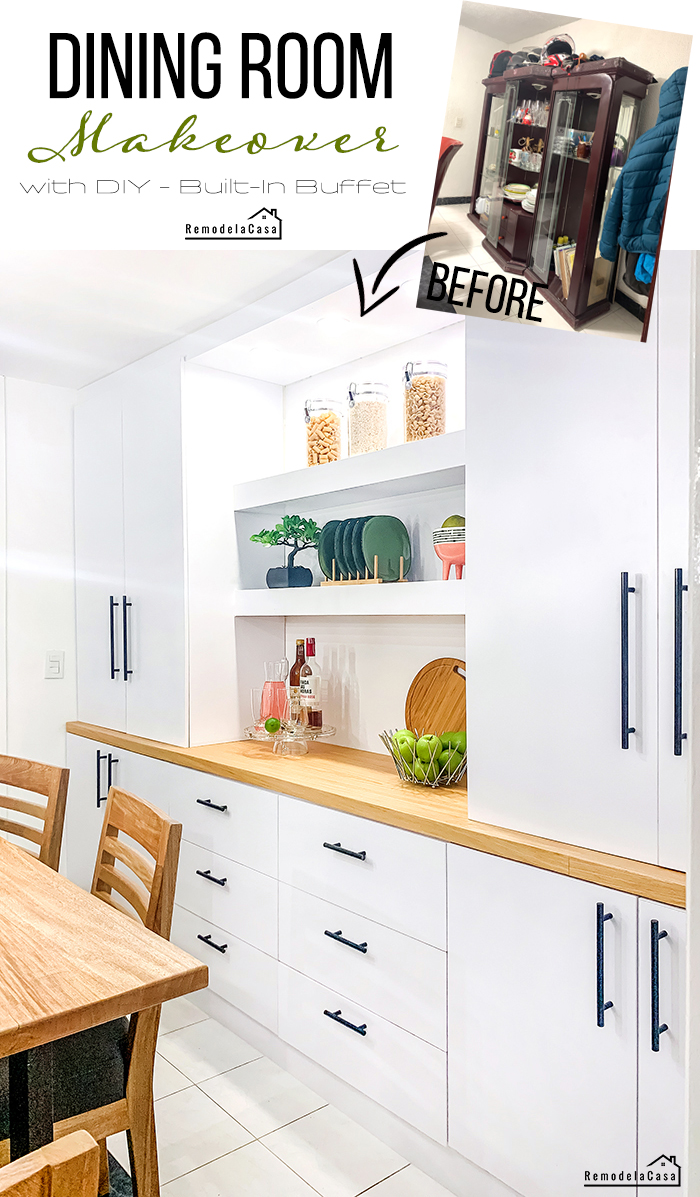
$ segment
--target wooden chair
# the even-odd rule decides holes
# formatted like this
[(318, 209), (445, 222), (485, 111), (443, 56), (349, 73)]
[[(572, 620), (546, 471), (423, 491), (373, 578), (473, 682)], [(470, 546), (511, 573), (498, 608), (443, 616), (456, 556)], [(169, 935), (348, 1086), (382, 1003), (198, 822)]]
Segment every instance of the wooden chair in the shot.
[(0, 809), (34, 817), (43, 823), (42, 830), (5, 817), (0, 817), (0, 831), (21, 837), (39, 846), (38, 859), (52, 869), (58, 870), (61, 847), (69, 773), (68, 769), (8, 756), (0, 756), (0, 785), (7, 785), (46, 797), (46, 805), (42, 805), (14, 795), (0, 795)]
[[(87, 1130), (98, 1141), (100, 1149), (100, 1193), (109, 1192), (106, 1137), (127, 1130), (134, 1197), (156, 1197), (160, 1194), (153, 1103), (153, 1071), (160, 1011), (157, 1006), (55, 1042), (54, 1047), (54, 1139), (58, 1139), (79, 1129)], [(109, 792), (91, 891), (99, 899), (141, 920), (148, 929), (168, 939), (171, 927), (182, 825), (173, 822), (157, 808), (125, 791), (112, 787)], [(150, 855), (151, 861), (119, 835), (130, 837)]]
[(87, 1132), (81, 1130), (24, 1156), (0, 1169), (0, 1197), (97, 1197), (99, 1172), (99, 1153), (97, 1143)]

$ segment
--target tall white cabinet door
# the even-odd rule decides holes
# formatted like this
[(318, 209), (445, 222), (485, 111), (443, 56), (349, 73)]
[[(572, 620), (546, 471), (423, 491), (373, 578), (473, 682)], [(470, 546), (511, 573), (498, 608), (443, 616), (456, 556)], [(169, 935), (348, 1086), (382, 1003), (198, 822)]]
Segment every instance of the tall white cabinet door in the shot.
[(658, 376), (659, 436), (659, 864), (684, 871), (687, 867), (688, 821), (688, 774), (689, 742), (681, 737), (690, 732), (688, 637), (688, 594), (680, 588), (691, 583), (688, 566), (691, 449), (690, 412), (692, 346), (691, 259), (690, 252), (664, 252), (659, 259), (653, 316), (658, 320), (659, 368)]
[(67, 765), (70, 771), (64, 828), (61, 862), (61, 872), (76, 884), (88, 891), (91, 886), (107, 797), (110, 783), (128, 789), (132, 788), (129, 778), (129, 760), (133, 754), (79, 736), (67, 735)]
[(122, 372), (123, 406), (125, 545), (127, 612), (127, 667), (130, 671), (127, 684), (127, 731), (144, 737), (184, 745), (189, 744), (187, 694), (182, 448), (181, 443), (180, 364), (155, 354)]
[[(681, 1169), (681, 1182), (685, 1171), (684, 1124), (685, 986), (686, 914), (684, 910), (640, 899), (639, 904), (639, 1144), (638, 1169), (641, 1174), (673, 1171), (672, 1157)], [(687, 1186), (683, 1185), (676, 1193), (687, 1192)]]
[[(448, 1004), (449, 1142), (452, 1147), (526, 1197), (584, 1197), (585, 1172), (634, 1170), (636, 1154), (636, 899), (632, 896), (450, 844), (448, 848)], [(597, 903), (613, 918), (603, 922), (603, 998), (614, 1005), (604, 1013), (604, 1027), (598, 1025)]]
[[(113, 387), (101, 385), (99, 390), (90, 389), (75, 409), (75, 523), (78, 717), (83, 721), (126, 731), (126, 690), (121, 673), (121, 605), (124, 587), (124, 536), (123, 531), (121, 402)], [(110, 608), (110, 598), (120, 605)], [(111, 645), (110, 621), (113, 633)]]
[[(467, 690), (470, 817), (483, 821), (650, 862), (657, 860), (656, 407), (656, 347), (596, 336), (585, 368), (577, 368), (568, 337), (555, 330), (531, 330), (485, 320), (467, 322)], [(621, 745), (621, 572), (629, 574), (629, 726), (636, 728), (625, 751)]]

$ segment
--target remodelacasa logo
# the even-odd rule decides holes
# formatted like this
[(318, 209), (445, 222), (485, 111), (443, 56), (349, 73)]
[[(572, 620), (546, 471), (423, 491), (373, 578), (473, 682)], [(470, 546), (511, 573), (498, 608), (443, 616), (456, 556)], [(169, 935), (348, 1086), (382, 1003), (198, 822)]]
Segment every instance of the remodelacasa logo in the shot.
[(264, 207), (248, 218), (246, 222), (241, 224), (201, 225), (185, 224), (185, 240), (223, 241), (227, 240), (248, 241), (277, 241), (282, 239), (282, 220), (278, 215), (277, 210)]
[(598, 1172), (584, 1171), (584, 1187), (610, 1188), (614, 1187), (659, 1189), (664, 1188), (681, 1188), (681, 1168), (674, 1155), (668, 1155), (664, 1153), (640, 1171)]

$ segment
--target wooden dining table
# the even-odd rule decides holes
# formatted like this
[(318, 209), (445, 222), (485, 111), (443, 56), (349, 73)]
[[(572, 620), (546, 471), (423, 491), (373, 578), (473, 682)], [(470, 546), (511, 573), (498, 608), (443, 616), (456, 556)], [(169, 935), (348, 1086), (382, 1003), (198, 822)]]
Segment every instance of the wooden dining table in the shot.
[(131, 917), (103, 903), (10, 842), (0, 839), (0, 1057), (9, 1057), (11, 1158), (15, 1159), (53, 1140), (52, 1042), (57, 1039), (207, 987), (208, 968)]

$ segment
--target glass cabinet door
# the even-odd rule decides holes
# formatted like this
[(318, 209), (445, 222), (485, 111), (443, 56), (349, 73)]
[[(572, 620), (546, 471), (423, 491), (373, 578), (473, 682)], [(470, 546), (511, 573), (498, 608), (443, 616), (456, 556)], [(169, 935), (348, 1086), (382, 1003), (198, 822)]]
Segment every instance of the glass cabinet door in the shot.
[(574, 129), (573, 121), (575, 104), (575, 94), (570, 92), (560, 92), (556, 95), (550, 125), (550, 133), (545, 162), (540, 178), (537, 213), (532, 247), (531, 266), (536, 275), (544, 282), (548, 281), (563, 195), (567, 160), (567, 146), (571, 140), (569, 135)]
[(502, 142), (506, 134), (504, 118), (505, 94), (492, 94), (490, 102), (487, 136), (486, 140), (479, 196), (491, 199), (495, 193)]
[[(515, 109), (518, 91), (518, 83), (510, 80), (506, 86), (503, 105), (500, 135), (498, 139), (499, 144), (495, 148), (496, 152), (492, 160), (497, 164), (493, 181), (489, 207), (489, 216), (486, 237), (491, 245), (497, 247), (501, 228), (501, 219), (504, 196), (503, 189), (507, 174), (513, 129), (511, 118)], [(489, 147), (487, 142), (487, 152)]]
[(622, 97), (616, 127), (613, 149), (607, 175), (603, 207), (596, 242), (596, 249), (587, 303), (588, 307), (609, 297), (610, 284), (616, 263), (603, 259), (600, 255), (599, 246), (607, 210), (617, 181), (627, 160), (628, 155), (636, 137), (641, 100), (625, 93)]

